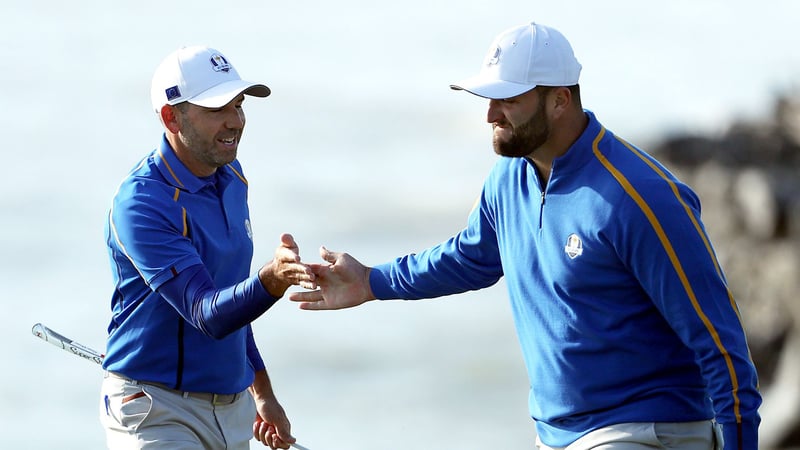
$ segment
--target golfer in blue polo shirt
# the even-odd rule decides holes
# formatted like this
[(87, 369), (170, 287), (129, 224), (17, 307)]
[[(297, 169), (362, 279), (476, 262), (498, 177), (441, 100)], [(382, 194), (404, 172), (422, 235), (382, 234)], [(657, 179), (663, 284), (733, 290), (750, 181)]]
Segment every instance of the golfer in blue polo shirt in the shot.
[(107, 217), (106, 236), (114, 282), (100, 414), (110, 449), (248, 449), (252, 436), (271, 448), (287, 448), (294, 442), (286, 414), (274, 395), (264, 364), (256, 347), (250, 323), (273, 305), (291, 285), (314, 286), (314, 275), (300, 260), (298, 247), (291, 235), (283, 234), (272, 260), (250, 275), (253, 246), (247, 199), (247, 181), (236, 155), (246, 120), (242, 106), (246, 96), (265, 97), (271, 93), (267, 86), (242, 80), (228, 59), (216, 49), (198, 46), (181, 48), (168, 56), (155, 71), (151, 88), (152, 104), (166, 131), (157, 148), (140, 161), (121, 183)]

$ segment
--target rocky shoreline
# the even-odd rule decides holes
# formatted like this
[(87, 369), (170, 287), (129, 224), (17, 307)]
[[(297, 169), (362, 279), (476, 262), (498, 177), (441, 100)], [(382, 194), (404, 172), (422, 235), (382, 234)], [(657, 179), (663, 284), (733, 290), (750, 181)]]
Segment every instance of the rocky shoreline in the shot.
[(675, 135), (664, 138), (650, 147), (650, 151), (681, 179), (689, 184), (701, 198), (703, 219), (740, 310), (747, 331), (753, 359), (758, 369), (764, 402), (761, 409), (760, 448), (767, 450), (800, 448), (800, 287), (800, 92), (783, 93), (775, 99), (771, 114), (763, 120), (733, 123), (726, 131), (715, 136), (691, 135)]

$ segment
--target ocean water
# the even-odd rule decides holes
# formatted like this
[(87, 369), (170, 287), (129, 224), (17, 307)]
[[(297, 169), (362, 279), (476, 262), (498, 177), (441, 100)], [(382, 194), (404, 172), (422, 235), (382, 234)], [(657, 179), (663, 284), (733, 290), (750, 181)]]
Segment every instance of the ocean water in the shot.
[[(491, 39), (503, 29), (531, 20), (556, 26), (568, 36), (583, 67), (583, 101), (611, 130), (640, 145), (671, 131), (719, 131), (738, 117), (763, 117), (776, 93), (796, 87), (800, 69), (796, 20), (800, 6), (789, 0), (757, 4), (741, 0), (650, 2), (614, 0), (603, 2), (476, 1), (336, 2), (200, 1), (72, 2), (11, 0), (0, 5), (0, 42), (4, 50), (0, 95), (5, 172), (0, 179), (0, 333), (7, 357), (0, 379), (0, 449), (98, 449), (105, 446), (97, 415), (97, 395), (102, 375), (98, 367), (35, 339), (29, 329), (38, 321), (90, 347), (103, 350), (111, 283), (103, 237), (104, 217), (117, 183), (138, 159), (158, 143), (161, 128), (149, 105), (149, 76), (162, 57), (181, 45), (204, 44), (223, 50), (244, 77), (269, 84), (274, 95), (245, 102), (248, 124), (239, 153), (251, 186), (250, 201), (256, 244), (254, 269), (269, 259), (282, 231), (294, 233), (306, 260), (318, 261), (318, 246), (349, 252), (368, 265), (436, 244), (461, 228), (493, 161), (484, 100), (448, 89), (449, 84), (476, 72)], [(483, 291), (428, 301), (373, 303), (347, 311), (307, 312), (283, 300), (255, 323), (256, 337), (299, 442), (313, 450), (480, 449), (531, 449), (536, 432), (527, 413), (527, 381), (502, 281)]]

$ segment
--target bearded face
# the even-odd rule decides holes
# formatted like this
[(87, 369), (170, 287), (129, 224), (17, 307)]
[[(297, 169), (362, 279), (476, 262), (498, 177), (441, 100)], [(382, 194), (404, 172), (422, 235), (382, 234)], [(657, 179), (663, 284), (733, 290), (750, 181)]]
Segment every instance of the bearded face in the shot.
[[(236, 158), (238, 145), (244, 125), (244, 116), (240, 108), (227, 107), (231, 112), (225, 113), (225, 109), (217, 110), (210, 110), (203, 107), (199, 113), (190, 115), (184, 114), (179, 114), (178, 119), (181, 129), (179, 136), (184, 145), (188, 149), (194, 160), (206, 167), (213, 169), (224, 166)], [(235, 113), (237, 118), (233, 120), (225, 120), (226, 117), (233, 116)], [(231, 123), (238, 124), (233, 127), (229, 125)]]
[[(543, 100), (543, 96), (539, 96), (537, 109), (527, 120), (520, 124), (516, 125), (511, 123), (506, 119), (499, 123), (493, 123), (494, 136), (493, 137), (493, 145), (495, 153), (502, 156), (515, 157), (522, 157), (530, 155), (538, 148), (542, 146), (548, 139), (550, 134), (550, 130), (545, 111), (545, 103)], [(503, 128), (505, 132), (499, 132), (498, 127)]]

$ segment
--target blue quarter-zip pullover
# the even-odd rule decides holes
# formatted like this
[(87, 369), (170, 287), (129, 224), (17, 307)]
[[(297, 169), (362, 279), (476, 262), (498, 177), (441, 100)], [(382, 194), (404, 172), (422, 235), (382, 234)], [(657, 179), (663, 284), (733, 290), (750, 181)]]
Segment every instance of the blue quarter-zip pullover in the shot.
[(501, 157), (485, 181), (480, 201), (469, 217), (466, 228), (442, 244), (373, 268), (370, 274), (370, 285), (377, 298), (428, 298), (484, 288), (505, 277), (513, 313), (530, 380), (529, 409), (543, 443), (554, 447), (565, 446), (592, 430), (620, 422), (676, 422), (714, 419), (723, 426), (726, 449), (756, 449), (760, 396), (739, 313), (701, 219), (699, 198), (655, 159), (606, 130), (588, 110), (589, 123), (585, 131), (564, 155), (554, 160), (548, 184), (541, 183), (532, 162), (525, 158)]

